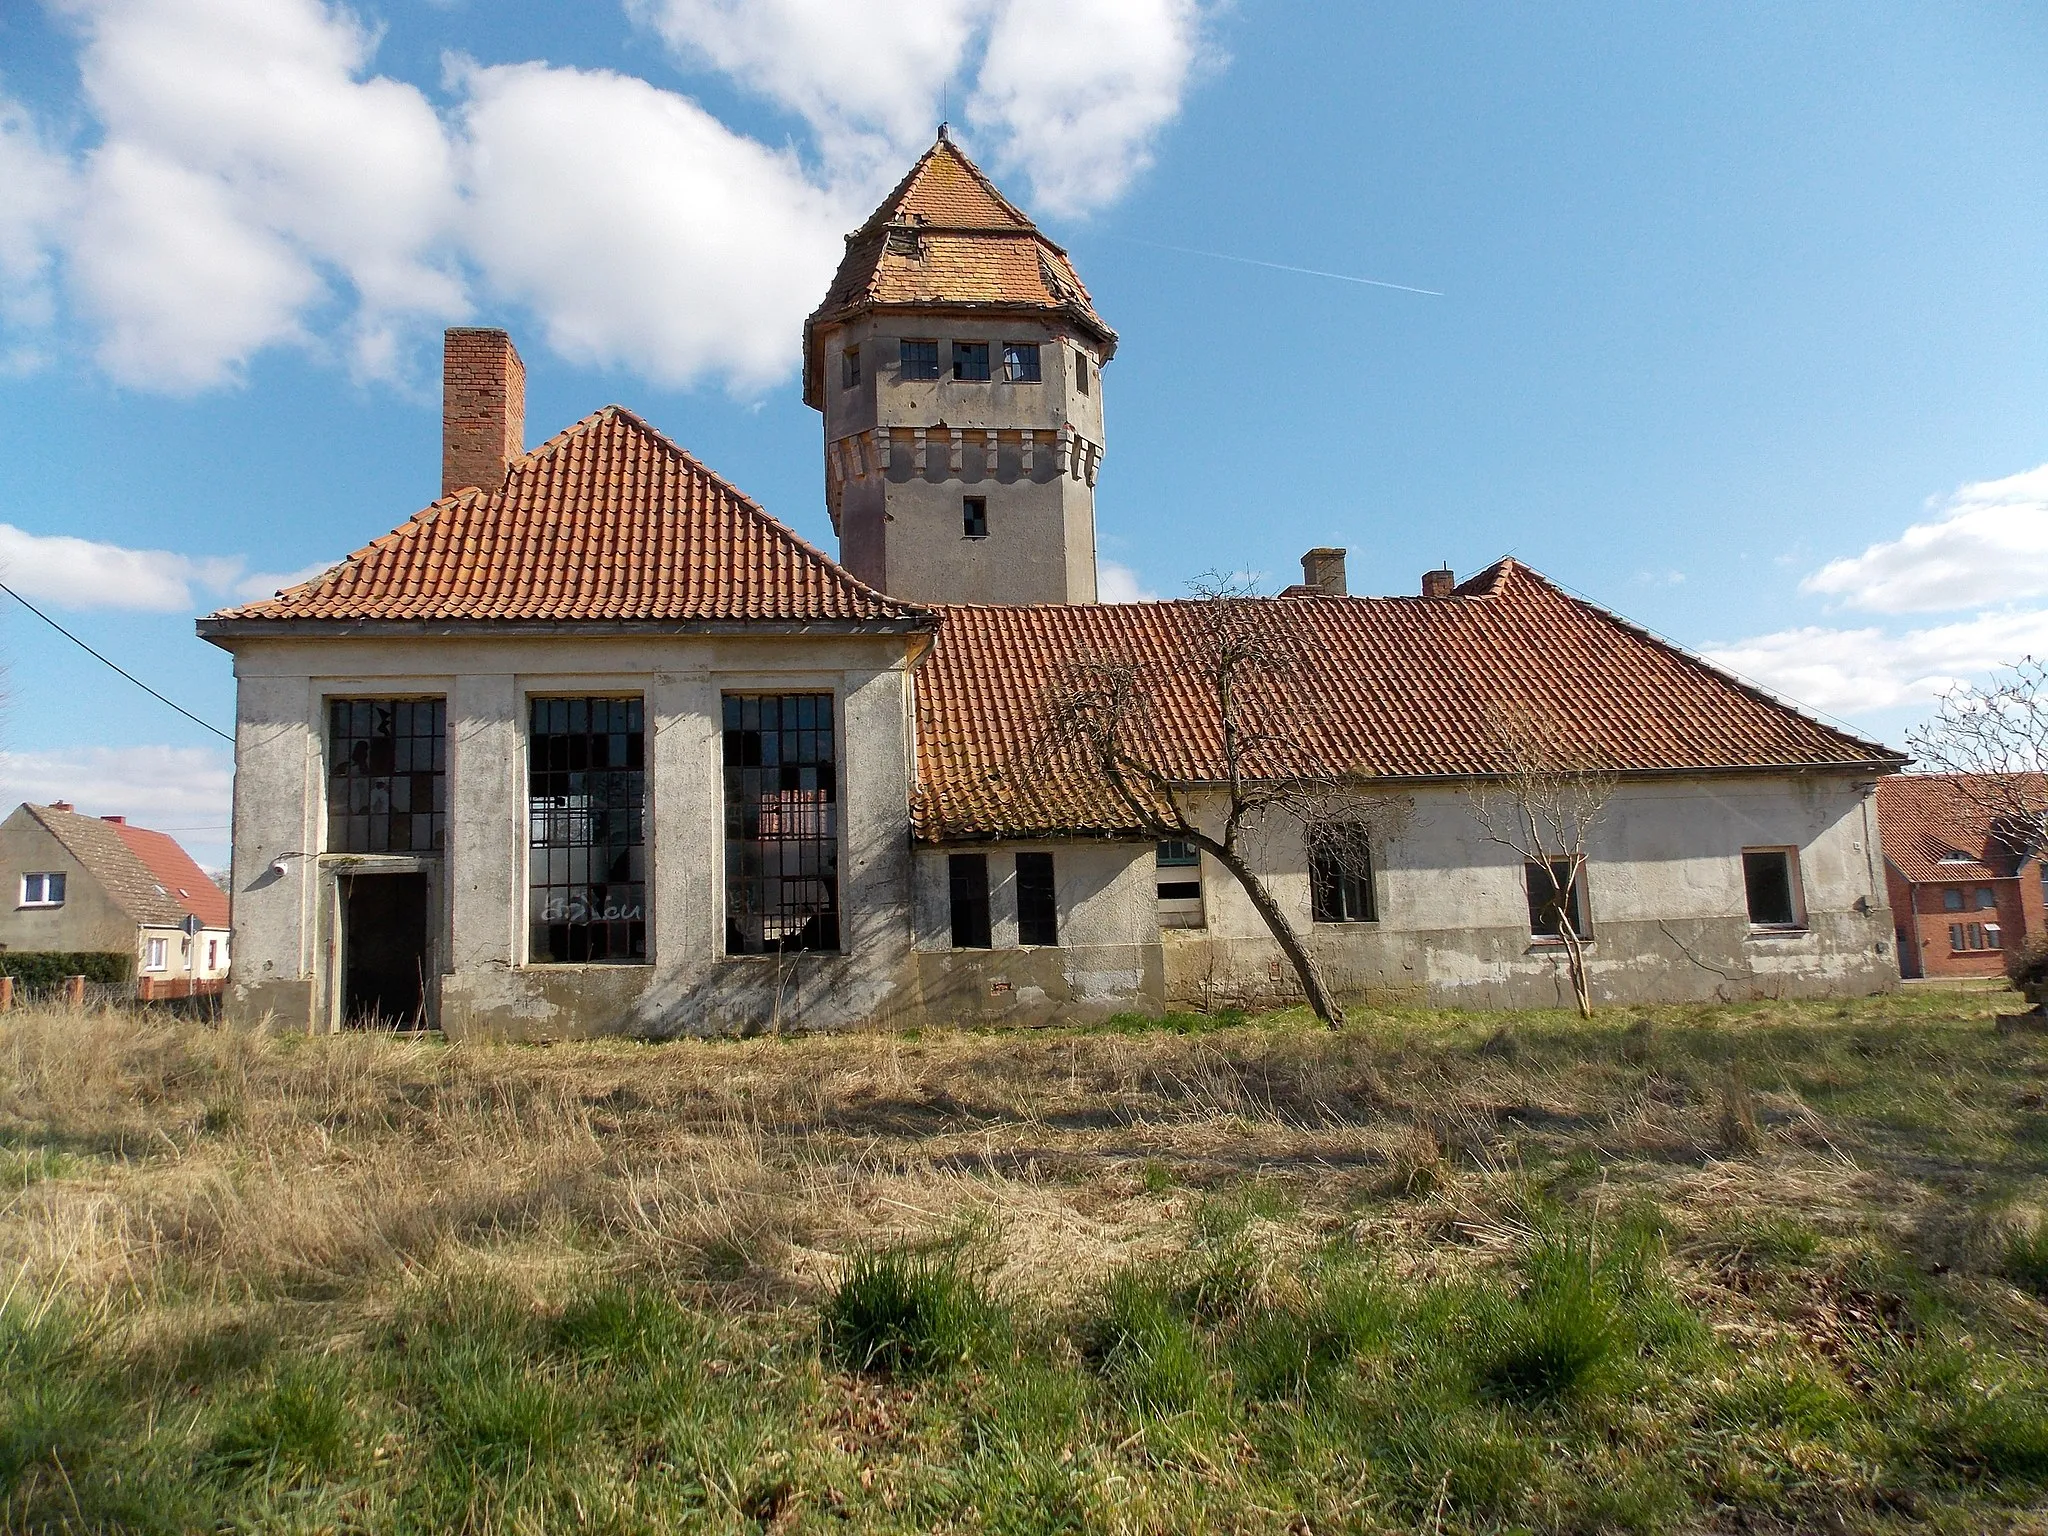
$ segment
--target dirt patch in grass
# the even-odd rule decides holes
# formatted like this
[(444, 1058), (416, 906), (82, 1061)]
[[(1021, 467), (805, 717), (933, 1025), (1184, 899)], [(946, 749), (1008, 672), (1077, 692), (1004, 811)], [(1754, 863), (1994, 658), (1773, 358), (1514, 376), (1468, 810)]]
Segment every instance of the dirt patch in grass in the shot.
[(2038, 1517), (2048, 1488), (2047, 1037), (1994, 1031), (1998, 996), (1949, 993), (1842, 1003), (1522, 1015), (1374, 1014), (1333, 1035), (1300, 1015), (1177, 1021), (1175, 1027), (518, 1047), (375, 1038), (290, 1039), (117, 1014), (0, 1016), (0, 1528), (1150, 1530), (2009, 1528)]

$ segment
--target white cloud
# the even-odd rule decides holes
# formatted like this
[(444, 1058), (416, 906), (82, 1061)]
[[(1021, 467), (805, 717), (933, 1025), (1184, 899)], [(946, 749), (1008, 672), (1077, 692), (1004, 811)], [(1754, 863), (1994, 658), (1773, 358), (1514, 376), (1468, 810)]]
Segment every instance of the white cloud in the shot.
[(1114, 561), (1103, 560), (1098, 563), (1098, 596), (1102, 603), (1133, 603), (1158, 601), (1158, 594), (1145, 588), (1139, 575), (1129, 567)]
[(681, 384), (713, 372), (751, 389), (788, 374), (802, 321), (829, 284), (852, 208), (809, 184), (795, 158), (733, 133), (691, 101), (628, 76), (526, 65), (471, 69), (461, 77), (469, 99), (464, 119), (470, 143), (468, 229), (476, 258), (494, 289), (530, 305), (543, 319), (552, 348), (583, 363), (621, 363), (660, 383)]
[(1111, 202), (1151, 164), (1155, 134), (1176, 115), (1203, 52), (1203, 11), (1197, 0), (1007, 0), (998, 12), (967, 115), (975, 127), (998, 135), (996, 164), (1028, 175), (1036, 201), (1049, 211), (1074, 214)]
[(171, 832), (205, 868), (226, 864), (232, 797), (232, 760), (227, 749), (143, 745), (123, 747), (86, 747), (37, 752), (0, 752), (0, 815), (22, 802), (68, 801), (86, 815), (122, 815), (139, 826)]
[(1707, 648), (1706, 658), (1793, 701), (1837, 715), (1855, 716), (1934, 701), (1947, 687), (2010, 664), (2025, 655), (2048, 656), (2048, 609), (1989, 611), (1961, 621), (1889, 635), (1878, 628), (1839, 629), (1814, 626), (1792, 629)]
[(267, 597), (277, 588), (301, 582), (327, 568), (324, 563), (293, 574), (249, 573), (242, 557), (193, 557), (162, 550), (141, 550), (64, 535), (39, 535), (0, 522), (0, 579), (30, 600), (73, 609), (116, 609), (151, 612), (188, 612), (202, 605), (201, 593), (232, 596), (246, 600)]
[(2006, 478), (1965, 484), (1945, 500), (1935, 520), (1911, 525), (1898, 539), (1871, 545), (1859, 555), (1830, 562), (1803, 582), (1801, 590), (1840, 598), (1856, 608), (1885, 613), (1953, 611), (2048, 594), (2048, 464)]
[(49, 278), (52, 252), (76, 194), (71, 166), (60, 152), (48, 145), (25, 107), (0, 95), (0, 187), (6, 190), (0, 198), (0, 325), (34, 327), (49, 325), (55, 314)]

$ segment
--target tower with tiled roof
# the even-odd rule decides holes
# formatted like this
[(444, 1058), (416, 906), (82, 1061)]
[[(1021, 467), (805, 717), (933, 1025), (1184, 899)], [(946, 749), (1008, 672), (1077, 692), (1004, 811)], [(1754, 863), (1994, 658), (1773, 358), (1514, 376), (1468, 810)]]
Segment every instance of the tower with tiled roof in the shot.
[(1008, 603), (1096, 601), (1094, 490), (1104, 449), (1101, 367), (1114, 353), (1116, 334), (1101, 320), (1067, 256), (962, 153), (942, 127), (937, 140), (863, 226), (848, 236), (846, 253), (828, 294), (805, 327), (805, 398), (823, 414), (827, 498), (844, 565), (867, 583), (903, 600)]

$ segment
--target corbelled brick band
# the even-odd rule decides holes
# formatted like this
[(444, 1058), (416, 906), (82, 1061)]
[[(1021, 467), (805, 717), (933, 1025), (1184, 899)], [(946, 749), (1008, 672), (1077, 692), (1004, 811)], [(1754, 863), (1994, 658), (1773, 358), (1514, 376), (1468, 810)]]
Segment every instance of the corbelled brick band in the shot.
[(504, 486), (509, 464), (524, 451), (524, 365), (505, 330), (480, 328), (451, 328), (446, 332), (444, 354), (444, 422), (442, 495), (473, 486), (493, 493)]

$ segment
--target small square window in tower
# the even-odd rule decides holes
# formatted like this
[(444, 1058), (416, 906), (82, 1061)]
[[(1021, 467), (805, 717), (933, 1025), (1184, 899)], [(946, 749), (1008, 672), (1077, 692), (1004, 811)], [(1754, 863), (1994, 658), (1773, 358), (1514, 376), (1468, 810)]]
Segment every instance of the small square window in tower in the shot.
[(1019, 945), (1029, 947), (1053, 947), (1059, 944), (1054, 857), (1049, 853), (1020, 852), (1016, 856), (1016, 890)]
[(1075, 380), (1078, 393), (1085, 395), (1090, 392), (1090, 361), (1087, 354), (1076, 350), (1075, 355)]
[(985, 538), (988, 534), (987, 504), (985, 497), (963, 497), (963, 524), (964, 536), (970, 538)]
[(1039, 382), (1041, 378), (1040, 349), (1037, 343), (1010, 342), (1003, 345), (1003, 378), (1008, 383)]
[(842, 387), (849, 389), (857, 387), (861, 381), (861, 356), (859, 347), (854, 346), (843, 349), (842, 356)]
[(938, 343), (934, 340), (902, 340), (899, 345), (900, 377), (906, 381), (936, 380), (940, 377)]
[(955, 342), (952, 349), (953, 377), (956, 381), (983, 382), (990, 380), (990, 345), (984, 342)]

